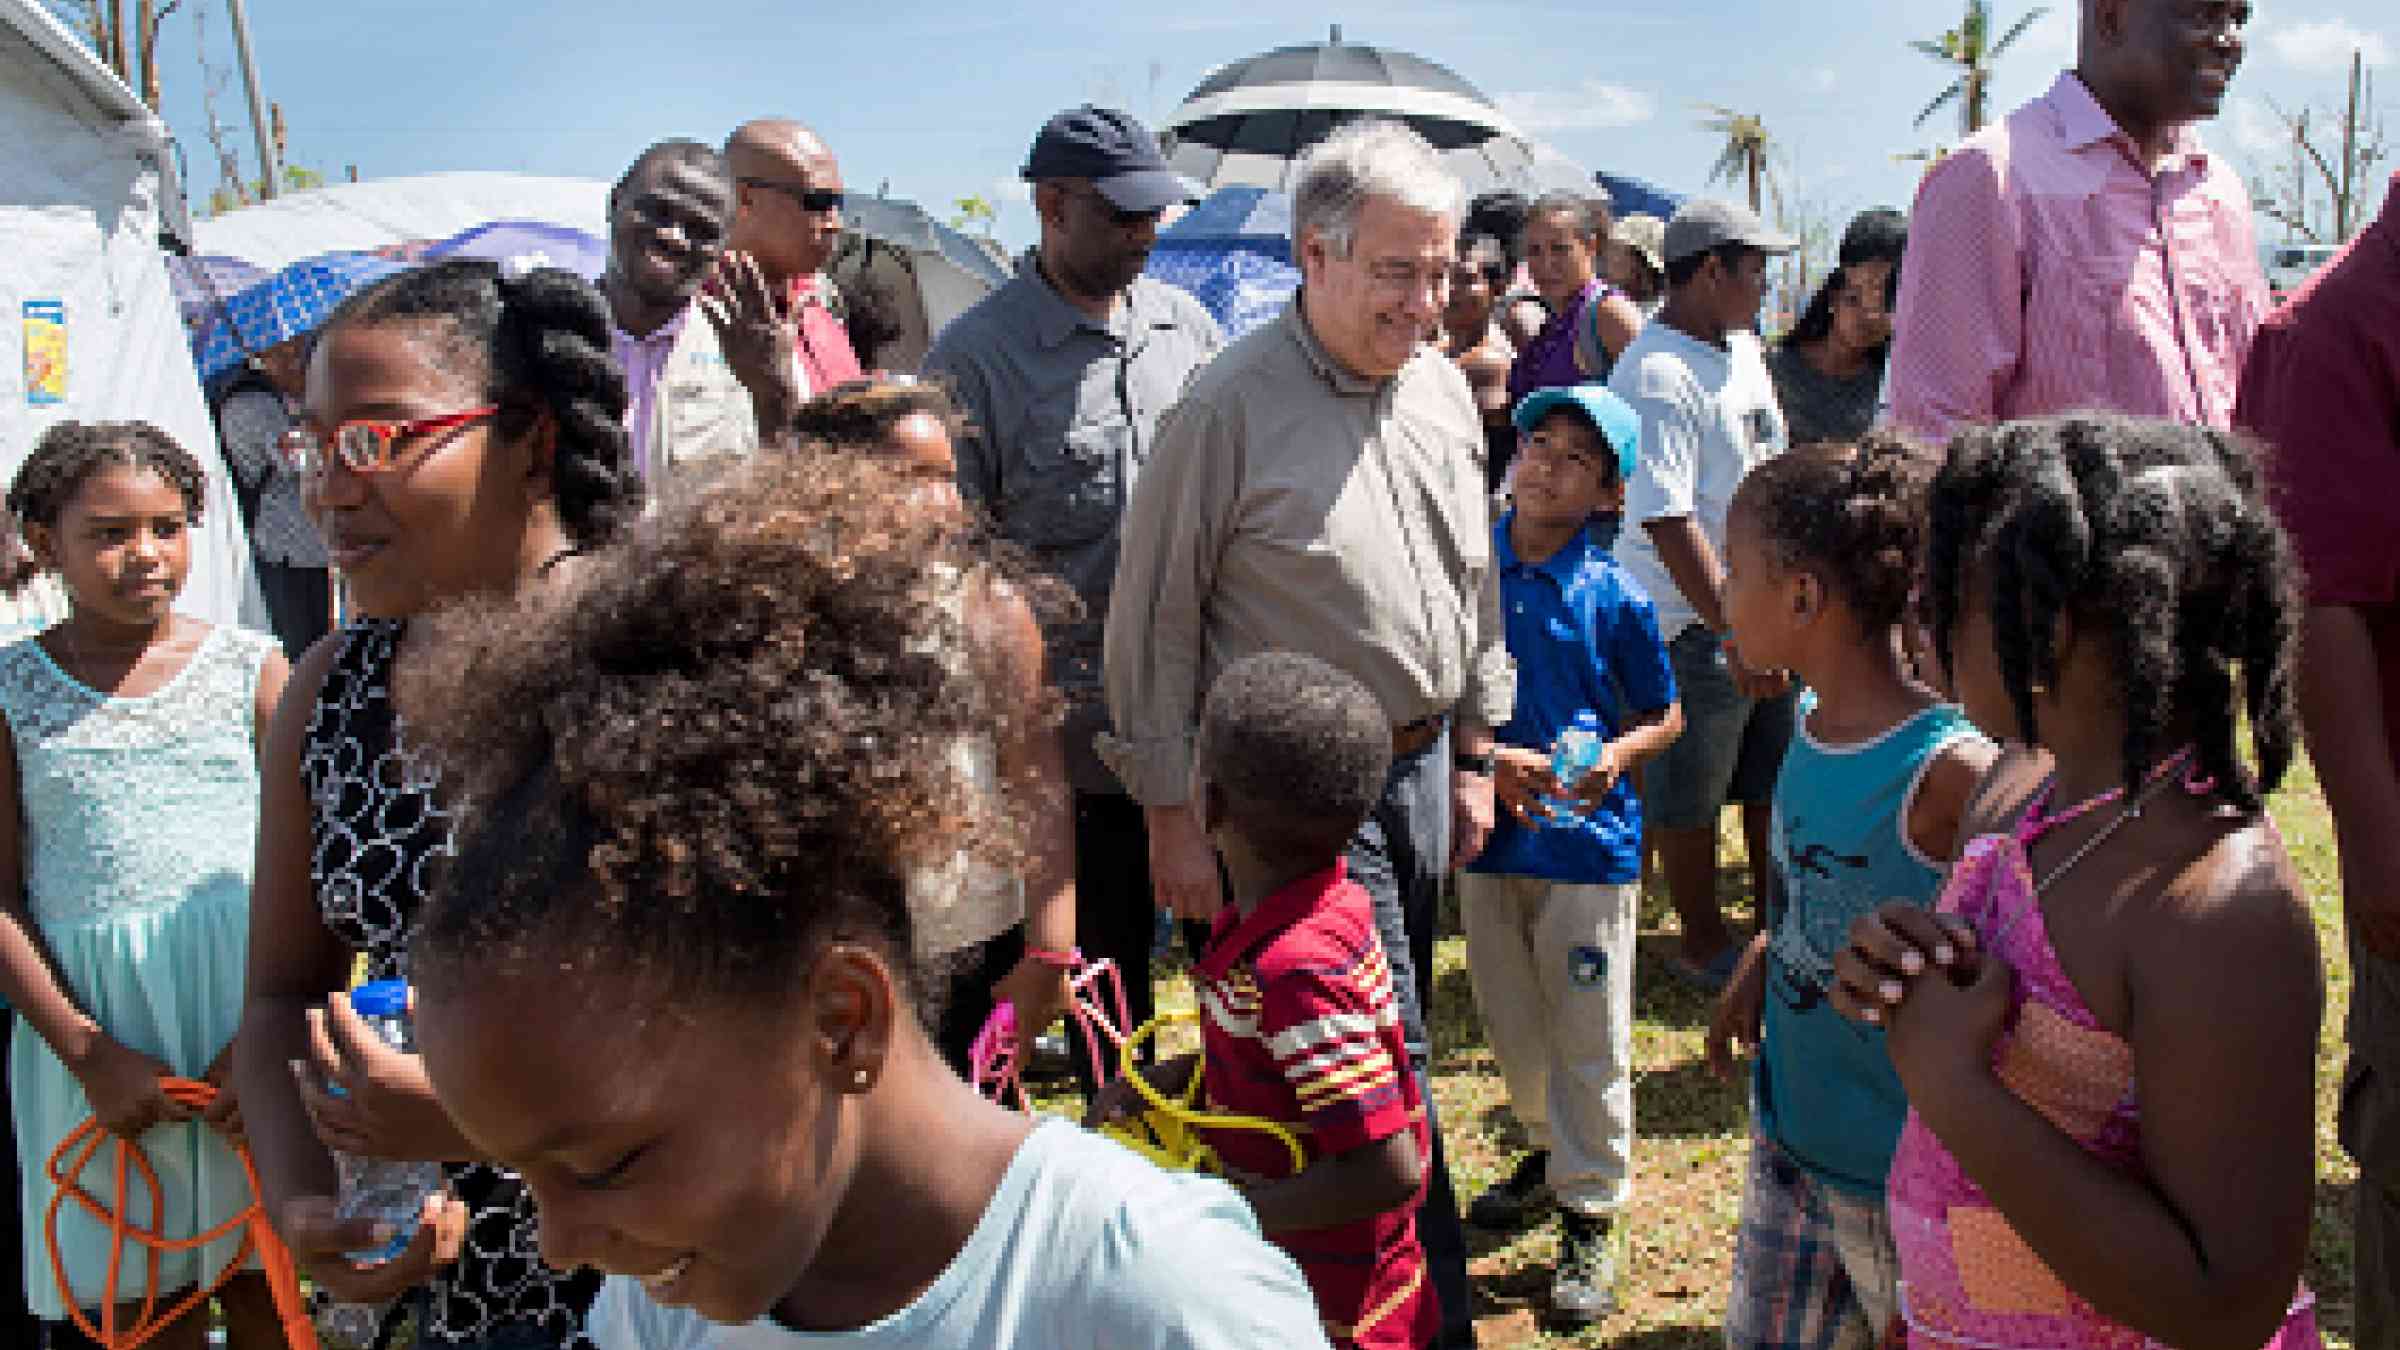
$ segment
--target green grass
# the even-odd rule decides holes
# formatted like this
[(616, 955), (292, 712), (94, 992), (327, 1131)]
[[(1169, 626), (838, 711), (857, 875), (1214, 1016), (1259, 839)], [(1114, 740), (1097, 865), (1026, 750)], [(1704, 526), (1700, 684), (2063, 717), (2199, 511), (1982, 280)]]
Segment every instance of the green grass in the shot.
[[(1548, 1230), (1508, 1240), (1470, 1232), (1482, 1343), (1487, 1347), (1610, 1346), (1681, 1350), (1718, 1347), (1743, 1177), (1748, 1124), (1744, 1088), (1710, 1076), (1703, 1052), (1709, 1005), (1663, 969), (1674, 938), (1662, 901), (1645, 897), (1636, 996), (1636, 1193), (1624, 1220), (1628, 1242), (1617, 1316), (1575, 1337), (1545, 1334), (1539, 1322), (1554, 1245)], [(2349, 1347), (2352, 1297), (2348, 1204), (2357, 1171), (2336, 1143), (2334, 1114), (2343, 1057), (2341, 1030), (2349, 982), (2339, 911), (2338, 875), (2330, 821), (2312, 773), (2303, 764), (2275, 799), (2272, 807), (2312, 899), (2326, 964), (2328, 1012), (2318, 1055), (2317, 1205), (2307, 1278), (2320, 1297), (2320, 1317), (2329, 1346)], [(1525, 1147), (1477, 1020), (1464, 964), (1463, 939), (1440, 942), (1436, 969), (1434, 1090), (1462, 1203), (1511, 1167)], [(1749, 906), (1737, 832), (1729, 829), (1723, 888), (1729, 911)]]

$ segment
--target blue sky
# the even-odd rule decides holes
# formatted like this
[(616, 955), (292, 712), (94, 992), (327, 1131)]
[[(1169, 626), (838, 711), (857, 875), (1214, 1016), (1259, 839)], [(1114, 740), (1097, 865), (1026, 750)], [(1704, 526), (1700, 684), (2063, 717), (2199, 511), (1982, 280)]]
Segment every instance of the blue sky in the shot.
[[(1268, 0), (1207, 0), (1181, 5), (958, 3), (821, 4), (814, 0), (248, 0), (254, 41), (269, 94), (287, 113), (293, 161), (338, 177), (349, 163), (369, 178), (468, 167), (612, 178), (644, 143), (674, 134), (715, 141), (744, 117), (780, 113), (813, 122), (840, 153), (850, 187), (917, 199), (944, 216), (957, 197), (979, 193), (1002, 204), (1001, 238), (1025, 243), (1033, 229), (1013, 176), (1034, 130), (1055, 109), (1089, 99), (1123, 106), (1156, 125), (1213, 66), (1274, 46), (1318, 39), (1337, 21), (1349, 40), (1403, 48), (1450, 66), (1574, 160), (1699, 190), (1716, 145), (1696, 124), (1704, 101), (1761, 114), (1782, 144), (1786, 195), (1836, 217), (1880, 201), (1905, 205), (1918, 168), (1894, 157), (1958, 137), (1948, 110), (1920, 131), (1910, 121), (1947, 79), (1939, 67), (1902, 44), (1957, 22), (1957, 0), (1653, 0), (1649, 4), (1390, 1), (1350, 9)], [(2289, 148), (2269, 107), (2336, 103), (2352, 46), (2363, 46), (2383, 83), (2377, 101), (2400, 127), (2400, 15), (2387, 0), (2258, 0), (2248, 59), (2211, 141), (2254, 172), (2289, 169)], [(170, 20), (160, 56), (169, 117), (200, 201), (217, 179), (202, 106), (198, 37), (227, 76), (234, 69), (221, 0), (189, 0)], [(2074, 0), (2062, 0), (2008, 57), (1996, 85), (1995, 114), (2039, 92), (2072, 57)], [(238, 79), (228, 79), (215, 104), (248, 158), (248, 118)], [(2003, 24), (2031, 6), (1997, 0)]]

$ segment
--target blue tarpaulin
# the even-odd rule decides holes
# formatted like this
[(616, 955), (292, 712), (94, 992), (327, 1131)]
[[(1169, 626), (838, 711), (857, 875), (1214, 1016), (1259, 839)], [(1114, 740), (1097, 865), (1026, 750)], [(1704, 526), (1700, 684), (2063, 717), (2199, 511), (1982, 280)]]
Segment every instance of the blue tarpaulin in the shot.
[(1220, 188), (1160, 234), (1147, 266), (1148, 275), (1186, 290), (1199, 300), (1232, 339), (1275, 317), (1299, 287), (1302, 277), (1291, 256), (1289, 196), (1249, 185)]

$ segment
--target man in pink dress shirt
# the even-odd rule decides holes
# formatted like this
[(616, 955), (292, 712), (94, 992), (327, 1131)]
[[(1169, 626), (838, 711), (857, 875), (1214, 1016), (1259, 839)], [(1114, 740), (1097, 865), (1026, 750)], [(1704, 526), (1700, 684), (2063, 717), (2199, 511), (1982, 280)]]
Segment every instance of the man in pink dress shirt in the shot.
[(833, 287), (822, 274), (839, 245), (843, 224), (841, 209), (844, 190), (838, 162), (827, 144), (811, 129), (793, 120), (755, 119), (734, 130), (724, 149), (737, 183), (737, 208), (729, 246), (757, 259), (768, 280), (789, 300), (802, 398), (812, 398), (863, 374), (842, 320), (836, 315)]
[(2270, 298), (2257, 256), (2250, 193), (2233, 166), (2204, 147), (2193, 123), (2216, 115), (2242, 55), (2249, 0), (2082, 0), (2078, 62), (2043, 95), (1967, 141), (1928, 172), (1917, 197), (1897, 305), (1890, 378), (1891, 417), (1904, 431), (1942, 442), (1959, 426), (2086, 409), (2162, 417), (2220, 428), (2230, 425), (2240, 370)]

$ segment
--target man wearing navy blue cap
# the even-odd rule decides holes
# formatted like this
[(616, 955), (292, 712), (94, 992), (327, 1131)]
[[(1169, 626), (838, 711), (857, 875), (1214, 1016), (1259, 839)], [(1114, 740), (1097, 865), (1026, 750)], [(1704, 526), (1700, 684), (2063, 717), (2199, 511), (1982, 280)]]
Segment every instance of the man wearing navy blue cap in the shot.
[[(1102, 634), (1117, 562), (1120, 519), (1161, 415), (1222, 342), (1217, 324), (1190, 295), (1142, 275), (1164, 209), (1195, 197), (1195, 188), (1167, 166), (1151, 133), (1123, 112), (1086, 106), (1062, 112), (1042, 127), (1024, 167), (1042, 232), (1013, 279), (943, 329), (925, 361), (924, 373), (947, 381), (971, 426), (956, 449), (961, 494), (987, 508), (1005, 534), (1073, 587), (1085, 605), (1082, 619), (1050, 633), (1051, 674), (1067, 698), (1067, 770), (1076, 793), (1077, 943), (1088, 957), (1111, 957), (1124, 975), (1135, 1023), (1151, 1015), (1149, 960), (1155, 919), (1143, 812), (1092, 752), (1093, 735), (1107, 724), (1099, 683)], [(1053, 1007), (1058, 990), (1032, 990), (1036, 980), (1059, 981), (1055, 968), (1023, 963), (1021, 932), (996, 938), (979, 958), (989, 977), (967, 987), (997, 985), (1021, 1007)], [(989, 1007), (975, 998), (946, 1017), (940, 1041), (956, 1065)]]
[[(1617, 1260), (1615, 1219), (1629, 1195), (1633, 1116), (1631, 1064), (1632, 983), (1643, 821), (1630, 770), (1673, 743), (1683, 727), (1677, 688), (1652, 601), (1590, 527), (1594, 515), (1620, 510), (1640, 445), (1641, 417), (1626, 403), (1596, 383), (1540, 390), (1520, 401), (1512, 416), (1520, 438), (1512, 509), (1493, 530), (1506, 635), (1517, 673), (1514, 713), (1496, 732), (1495, 785), (1503, 809), (1489, 843), (1460, 877), (1461, 909), (1477, 1006), (1533, 1151), (1469, 1210), (1476, 1226), (1503, 1231), (1523, 1226), (1554, 1200), (1561, 1213), (1559, 1253), (1551, 1284), (1550, 1311), (1560, 1323), (1590, 1324), (1613, 1310)], [(1560, 784), (1553, 775), (1553, 747), (1584, 717), (1596, 747), (1590, 771), (1577, 783)]]

